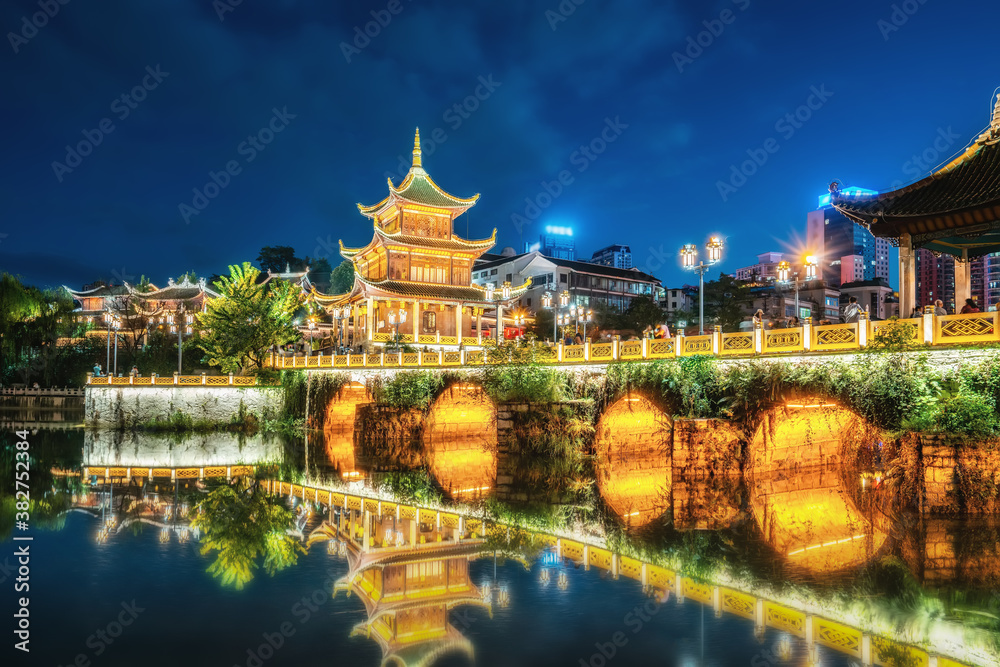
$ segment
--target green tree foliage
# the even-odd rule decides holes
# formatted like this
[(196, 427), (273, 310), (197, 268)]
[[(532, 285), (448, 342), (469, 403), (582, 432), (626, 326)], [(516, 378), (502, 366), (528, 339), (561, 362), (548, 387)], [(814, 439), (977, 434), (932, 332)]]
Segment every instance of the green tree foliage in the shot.
[(293, 323), (293, 315), (302, 303), (301, 292), (287, 281), (276, 280), (260, 285), (257, 280), (260, 272), (247, 261), (241, 266), (230, 266), (230, 276), (225, 276), (214, 285), (224, 298), (209, 301), (206, 312), (198, 314), (198, 324), (202, 332), (197, 346), (206, 353), (209, 365), (220, 366), (224, 372), (243, 373), (260, 369), (265, 361), (269, 350), (274, 345), (282, 345), (298, 339), (300, 335)]
[(216, 558), (207, 571), (220, 579), (223, 585), (242, 589), (254, 576), (255, 571), (262, 567), (270, 575), (295, 564), (300, 553), (305, 553), (305, 549), (285, 531), (291, 526), (292, 514), (277, 498), (267, 493), (257, 480), (240, 477), (232, 483), (219, 486), (209, 492), (206, 498), (197, 505), (191, 525), (202, 531), (201, 550), (202, 555), (216, 554)]
[(602, 301), (598, 301), (593, 304), (592, 309), (596, 325), (602, 330), (619, 330), (626, 327), (622, 313)]
[(369, 382), (368, 388), (377, 403), (403, 409), (416, 408), (426, 408), (444, 387), (451, 377), (444, 373), (438, 373), (431, 371), (408, 371), (397, 373), (392, 379), (386, 380), (380, 376), (373, 377)]
[(665, 321), (664, 313), (652, 298), (646, 295), (642, 295), (633, 299), (630, 305), (622, 317), (626, 328), (629, 328), (639, 332), (643, 331), (648, 326), (654, 326)]
[(381, 490), (390, 494), (398, 500), (404, 502), (413, 502), (425, 505), (439, 504), (442, 500), (442, 495), (437, 489), (426, 469), (411, 471), (392, 471), (377, 474), (377, 487)]
[(46, 386), (82, 384), (86, 372), (98, 357), (95, 352), (96, 342), (91, 340), (67, 340), (82, 335), (83, 326), (76, 323), (72, 317), (73, 301), (65, 290), (42, 291), (34, 287), (24, 285), (14, 276), (3, 273), (0, 277), (0, 382), (29, 384), (33, 382)]
[(353, 263), (348, 260), (344, 260), (338, 267), (331, 272), (329, 291), (332, 294), (342, 294), (351, 290), (354, 284), (354, 270)]
[(286, 272), (286, 267), (294, 271), (300, 271), (304, 269), (305, 261), (295, 256), (295, 249), (289, 246), (266, 246), (261, 249), (257, 259), (261, 272), (266, 272), (270, 271), (276, 273)]
[(914, 330), (918, 326), (908, 322), (902, 322), (896, 317), (892, 317), (886, 323), (879, 327), (865, 349), (868, 353), (885, 352), (901, 352), (917, 347), (917, 343), (914, 337)]
[(705, 283), (705, 296), (704, 301), (706, 322), (706, 326), (710, 323), (717, 325), (721, 325), (724, 331), (738, 331), (741, 322), (745, 319), (752, 308), (752, 296), (748, 287), (739, 281), (728, 275), (720, 273), (719, 279)]
[(551, 309), (541, 309), (535, 312), (534, 322), (528, 330), (539, 340), (551, 340), (554, 329), (554, 317)]

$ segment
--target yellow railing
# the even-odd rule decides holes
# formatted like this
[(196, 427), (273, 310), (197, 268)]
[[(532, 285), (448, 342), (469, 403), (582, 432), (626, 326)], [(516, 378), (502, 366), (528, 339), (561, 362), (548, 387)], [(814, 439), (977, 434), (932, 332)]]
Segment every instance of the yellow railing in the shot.
[[(1000, 324), (996, 313), (979, 314), (936, 317), (930, 314), (912, 319), (873, 322), (865, 319), (850, 324), (816, 325), (808, 321), (801, 327), (778, 329), (759, 329), (745, 332), (723, 333), (719, 328), (705, 335), (689, 336), (680, 335), (670, 338), (592, 343), (588, 341), (581, 345), (535, 345), (533, 358), (542, 363), (563, 364), (586, 363), (598, 364), (619, 361), (638, 361), (701, 355), (724, 357), (746, 357), (811, 353), (861, 351), (889, 325), (905, 328), (913, 343), (934, 346), (950, 346), (967, 344), (1000, 343)], [(456, 337), (434, 336), (444, 346), (432, 351), (403, 353), (393, 352), (311, 357), (277, 357), (273, 360), (275, 368), (321, 368), (325, 367), (476, 366), (492, 361), (487, 355), (497, 353), (478, 348), (463, 349), (455, 347)], [(463, 338), (462, 342), (472, 345), (482, 341), (477, 338)], [(430, 337), (421, 335), (421, 343)]]
[[(730, 357), (772, 356), (793, 354), (860, 351), (869, 345), (889, 326), (902, 327), (912, 343), (934, 347), (1000, 343), (1000, 317), (996, 312), (963, 315), (936, 316), (929, 314), (913, 319), (871, 322), (865, 319), (850, 324), (814, 325), (807, 321), (803, 326), (783, 329), (758, 329), (749, 332), (725, 333), (718, 329), (706, 335), (690, 336), (679, 335), (673, 338), (592, 343), (588, 341), (581, 345), (535, 345), (534, 358), (542, 363), (563, 364), (593, 363), (600, 364), (621, 361), (639, 361), (699, 355)], [(420, 336), (423, 343), (428, 337), (450, 346), (431, 351), (354, 353), (346, 355), (273, 356), (268, 366), (279, 369), (439, 367), (444, 366), (476, 366), (495, 361), (488, 355), (497, 353), (482, 349), (463, 349), (454, 345), (458, 337)], [(139, 386), (252, 386), (257, 384), (254, 377), (218, 376), (139, 377), (88, 377), (88, 385)], [(462, 338), (462, 343), (482, 342), (477, 338)]]
[[(725, 612), (753, 621), (761, 636), (766, 628), (778, 629), (800, 638), (812, 637), (815, 642), (857, 659), (871, 660), (876, 664), (882, 664), (879, 645), (892, 646), (907, 653), (917, 665), (928, 665), (930, 656), (922, 649), (872, 634), (833, 619), (808, 613), (754, 593), (691, 578), (662, 566), (619, 554), (602, 546), (545, 533), (532, 533), (517, 526), (484, 521), (479, 517), (391, 501), (306, 485), (268, 480), (266, 486), (270, 493), (324, 504), (328, 507), (367, 513), (374, 516), (416, 521), (452, 531), (453, 539), (465, 540), (480, 537), (526, 540), (553, 551), (557, 558), (568, 560), (587, 569), (594, 568), (608, 572), (614, 580), (624, 577), (654, 589), (676, 595), (680, 601), (690, 600), (713, 608), (718, 617)], [(963, 667), (961, 663), (939, 655), (938, 665)], [(355, 525), (349, 520), (344, 524), (348, 527)], [(413, 549), (416, 544), (402, 547)]]
[(97, 386), (137, 386), (141, 387), (162, 386), (232, 386), (245, 387), (262, 385), (257, 378), (252, 376), (217, 375), (208, 375), (204, 374), (195, 376), (174, 375), (161, 377), (155, 376), (142, 377), (134, 376), (121, 377), (103, 376), (95, 376), (91, 373), (87, 373), (86, 385)]
[(254, 474), (255, 467), (250, 465), (222, 465), (198, 467), (179, 467), (175, 468), (159, 467), (135, 467), (88, 465), (83, 468), (82, 474), (85, 478), (94, 476), (105, 479), (143, 479), (168, 478), (172, 480), (179, 479), (190, 479), (229, 478)]

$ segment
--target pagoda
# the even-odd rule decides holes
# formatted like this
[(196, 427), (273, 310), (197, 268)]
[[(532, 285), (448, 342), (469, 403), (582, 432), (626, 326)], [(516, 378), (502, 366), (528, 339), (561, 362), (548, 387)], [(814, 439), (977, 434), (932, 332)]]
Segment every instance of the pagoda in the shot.
[(456, 219), (471, 208), (480, 197), (460, 198), (443, 191), (423, 168), (418, 128), (414, 140), (412, 166), (398, 187), (388, 178), (388, 196), (374, 205), (357, 204), (360, 212), (372, 222), (373, 238), (366, 246), (350, 249), (340, 242), (340, 254), (354, 264), (354, 285), (349, 292), (338, 295), (324, 295), (313, 290), (312, 298), (338, 320), (346, 319), (355, 339), (385, 344), (398, 336), (399, 342), (434, 344), (450, 346), (481, 344), (483, 336), (483, 315), (497, 322), (503, 321), (503, 307), (519, 298), (531, 281), (515, 288), (508, 284), (484, 288), (471, 283), (473, 262), (496, 244), (496, 228), (489, 238), (468, 241), (453, 232)]
[(307, 540), (309, 544), (326, 541), (331, 553), (339, 550), (348, 559), (348, 572), (334, 583), (333, 594), (343, 591), (357, 596), (364, 604), (365, 618), (353, 627), (351, 636), (373, 639), (382, 649), (382, 665), (427, 666), (448, 653), (461, 653), (471, 660), (474, 655), (472, 643), (449, 621), (449, 611), (468, 605), (482, 609), (492, 617), (493, 609), (488, 590), (475, 585), (471, 580), (470, 563), (484, 550), (484, 539), (460, 529), (435, 528), (422, 516), (403, 517), (407, 514), (401, 507), (398, 515), (378, 516), (366, 510), (350, 510), (345, 508), (312, 532)]
[(887, 239), (900, 248), (900, 310), (903, 315), (920, 302), (917, 296), (914, 258), (916, 249), (925, 248), (938, 254), (945, 253), (955, 256), (955, 302), (960, 304), (971, 296), (969, 259), (1000, 251), (1000, 96), (997, 97), (989, 126), (955, 159), (919, 181), (895, 190), (871, 195), (859, 195), (841, 191), (837, 182), (831, 183), (831, 204), (850, 219), (866, 227), (874, 236)]

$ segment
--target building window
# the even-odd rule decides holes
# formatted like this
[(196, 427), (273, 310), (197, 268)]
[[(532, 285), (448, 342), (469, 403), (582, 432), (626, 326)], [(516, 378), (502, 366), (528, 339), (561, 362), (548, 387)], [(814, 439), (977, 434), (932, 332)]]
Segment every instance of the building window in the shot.
[(436, 312), (432, 311), (425, 311), (422, 315), (422, 333), (435, 333), (437, 328), (436, 321)]
[(530, 308), (532, 304), (532, 300), (529, 296), (526, 300), (526, 306)]

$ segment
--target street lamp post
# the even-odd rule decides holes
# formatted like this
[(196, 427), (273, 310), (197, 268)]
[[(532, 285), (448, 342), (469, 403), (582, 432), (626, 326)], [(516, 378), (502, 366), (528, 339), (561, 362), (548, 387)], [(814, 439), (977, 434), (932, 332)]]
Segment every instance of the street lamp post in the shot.
[(310, 335), (310, 344), (309, 351), (311, 355), (313, 347), (313, 336), (316, 325), (314, 316), (310, 316), (308, 323), (308, 327)]
[[(552, 304), (552, 296), (550, 292), (546, 291), (542, 297), (542, 304), (543, 308), (547, 309), (551, 308)], [(556, 341), (557, 330), (556, 329), (557, 325), (556, 322), (555, 313), (553, 310), (553, 343), (557, 342)]]
[(113, 316), (112, 311), (108, 310), (104, 314), (104, 318), (107, 324), (107, 334), (106, 339), (107, 347), (107, 351), (105, 368), (105, 372), (111, 372), (111, 332)]
[[(799, 318), (799, 299), (800, 281), (798, 271), (794, 275), (794, 280), (789, 280), (791, 269), (790, 262), (783, 261), (778, 264), (777, 270), (778, 282), (784, 284), (793, 283), (795, 290), (795, 304), (794, 317)], [(811, 281), (816, 279), (817, 258), (812, 255), (805, 257), (804, 266), (806, 274), (805, 282)]]
[(700, 276), (699, 299), (699, 328), (700, 334), (704, 335), (704, 276), (709, 268), (720, 261), (723, 245), (721, 240), (717, 237), (712, 237), (706, 245), (707, 261), (697, 261), (698, 252), (696, 244), (685, 244), (681, 250), (682, 264), (684, 268), (695, 271)]
[(332, 314), (337, 326), (337, 345), (335, 354), (341, 352), (343, 338), (342, 325), (341, 308), (337, 306), (333, 308)]
[(182, 360), (183, 350), (182, 345), (183, 339), (183, 335), (191, 335), (193, 332), (194, 315), (185, 313), (184, 308), (179, 308), (176, 313), (176, 320), (174, 315), (167, 315), (166, 320), (170, 327), (171, 333), (176, 333), (178, 337), (178, 375), (182, 374)]
[(121, 325), (121, 319), (117, 315), (113, 315), (112, 318), (111, 326), (114, 330), (115, 342), (114, 365), (114, 371), (113, 375), (117, 377), (117, 363), (118, 341), (118, 335)]

